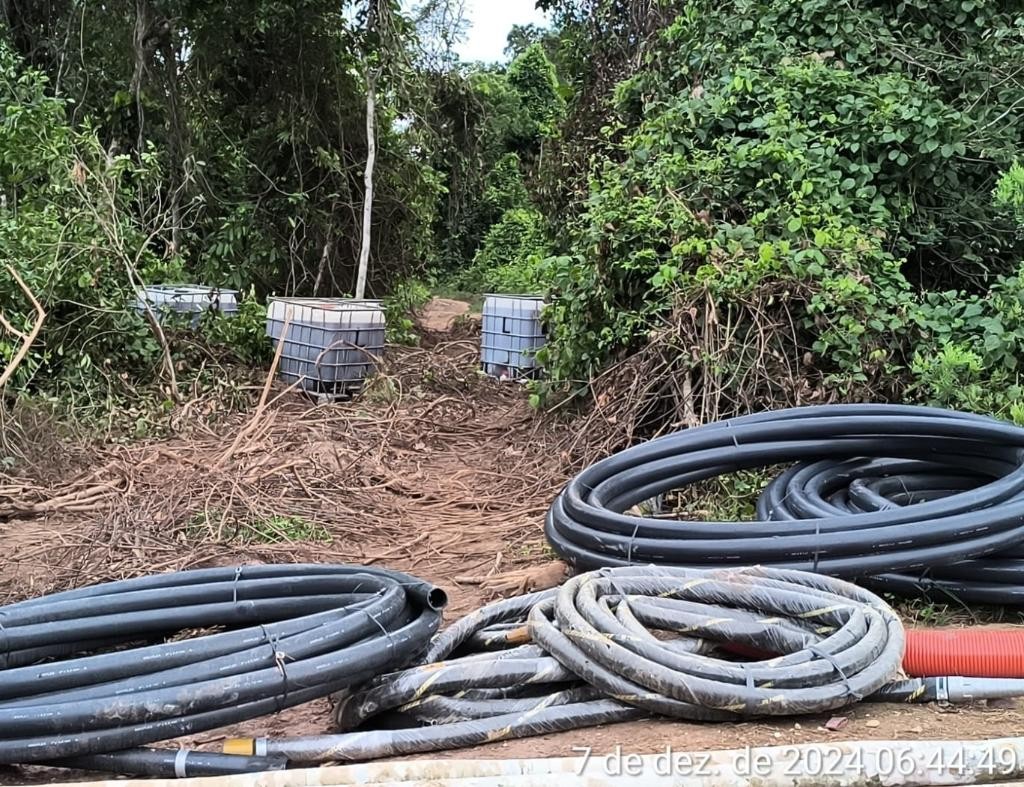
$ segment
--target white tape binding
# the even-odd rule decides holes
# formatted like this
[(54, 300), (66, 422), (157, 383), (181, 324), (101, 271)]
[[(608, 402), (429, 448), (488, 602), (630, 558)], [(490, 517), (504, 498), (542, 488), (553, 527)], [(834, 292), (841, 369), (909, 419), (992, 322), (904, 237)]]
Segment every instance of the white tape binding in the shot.
[(186, 749), (179, 749), (175, 756), (174, 765), (174, 769), (176, 778), (186, 778), (186, 760), (191, 750)]

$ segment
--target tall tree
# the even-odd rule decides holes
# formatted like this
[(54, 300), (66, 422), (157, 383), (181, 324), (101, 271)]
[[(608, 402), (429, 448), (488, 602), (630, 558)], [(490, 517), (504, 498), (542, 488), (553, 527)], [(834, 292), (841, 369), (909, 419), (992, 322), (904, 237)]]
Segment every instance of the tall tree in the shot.
[[(364, 185), (361, 244), (355, 289), (355, 299), (364, 299), (368, 271), (372, 230), (373, 176), (376, 159), (376, 130), (375, 123), (377, 82), (380, 76), (380, 52), (368, 51), (365, 57), (366, 87), (366, 122), (367, 158), (364, 175)], [(368, 0), (368, 5), (366, 26), (368, 42), (374, 39), (380, 40), (379, 29), (382, 5), (387, 6), (380, 0)]]

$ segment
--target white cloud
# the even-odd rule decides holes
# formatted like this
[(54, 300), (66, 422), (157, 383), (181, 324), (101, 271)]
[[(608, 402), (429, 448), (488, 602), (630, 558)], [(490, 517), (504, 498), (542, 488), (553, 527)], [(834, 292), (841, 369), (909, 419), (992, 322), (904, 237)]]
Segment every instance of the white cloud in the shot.
[(455, 48), (462, 60), (467, 62), (474, 61), (492, 62), (505, 60), (504, 49), (507, 43), (507, 35), (514, 25), (534, 24), (545, 27), (550, 21), (545, 14), (535, 8), (534, 0), (465, 0), (466, 18), (469, 25), (465, 40)]

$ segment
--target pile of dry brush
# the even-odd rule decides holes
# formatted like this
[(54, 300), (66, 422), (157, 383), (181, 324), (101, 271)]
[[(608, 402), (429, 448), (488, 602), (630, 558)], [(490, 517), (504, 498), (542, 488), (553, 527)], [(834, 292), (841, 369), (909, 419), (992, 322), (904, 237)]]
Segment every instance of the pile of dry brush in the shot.
[[(541, 523), (551, 500), (572, 472), (637, 440), (783, 400), (790, 404), (820, 400), (798, 360), (775, 353), (778, 336), (791, 329), (784, 309), (768, 310), (763, 302), (732, 304), (724, 315), (710, 300), (700, 308), (687, 304), (650, 335), (647, 346), (592, 381), (589, 407), (574, 399), (546, 411), (532, 411), (521, 388), (480, 377), (474, 340), (437, 341), (427, 349), (394, 348), (365, 391), (352, 401), (318, 406), (292, 390), (267, 385), (252, 391), (253, 407), (213, 422), (201, 415), (210, 410), (197, 399), (180, 404), (170, 416), (179, 434), (169, 438), (101, 445), (64, 436), (46, 442), (46, 424), (10, 423), (35, 441), (36, 466), (14, 476), (0, 474), (0, 545), (5, 543), (15, 569), (5, 575), (6, 598), (144, 573), (243, 561), (333, 560), (366, 563), (382, 562), (440, 578), (465, 577), (469, 582), (539, 560), (544, 554)], [(754, 316), (763, 329), (755, 336), (737, 337), (734, 326)], [(748, 380), (722, 379), (722, 368), (745, 369)], [(728, 390), (750, 391), (749, 399), (731, 402), (722, 393)], [(750, 310), (741, 322), (733, 311)]]
[(481, 378), (476, 371), (474, 344), (453, 342), (424, 350), (395, 350), (364, 393), (352, 401), (318, 406), (293, 391), (270, 387), (254, 408), (211, 425), (198, 419), (179, 436), (112, 445), (60, 443), (42, 455), (65, 452), (79, 469), (47, 479), (44, 472), (0, 476), (0, 545), (5, 543), (14, 569), (5, 575), (3, 595), (8, 598), (144, 573), (250, 560), (379, 562), (439, 577), (480, 577), (538, 557), (542, 548), (541, 521), (551, 500), (573, 469), (579, 433), (571, 419), (544, 418), (530, 408), (520, 387)]

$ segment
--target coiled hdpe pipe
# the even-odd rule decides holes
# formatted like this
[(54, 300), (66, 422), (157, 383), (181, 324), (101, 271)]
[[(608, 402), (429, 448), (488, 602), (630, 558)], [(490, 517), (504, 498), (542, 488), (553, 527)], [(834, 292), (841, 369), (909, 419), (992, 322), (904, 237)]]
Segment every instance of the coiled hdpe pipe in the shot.
[[(435, 662), (380, 678), (339, 703), (336, 718), (341, 727), (352, 730), (383, 711), (397, 710), (431, 726), (278, 740), (235, 740), (225, 748), (232, 753), (261, 756), (285, 755), (291, 762), (349, 761), (443, 749), (640, 718), (654, 714), (708, 721), (734, 721), (752, 717), (827, 712), (876, 694), (897, 676), (903, 649), (903, 627), (893, 611), (875, 595), (847, 582), (815, 574), (767, 568), (703, 570), (659, 567), (623, 567), (577, 576), (558, 590), (500, 602), (471, 615), (439, 636), (424, 657)], [(739, 663), (713, 651), (715, 643), (730, 641), (786, 655), (767, 660)], [(509, 643), (509, 631), (527, 618), (532, 643), (503, 650), (477, 650)], [(667, 640), (654, 637), (653, 630), (672, 630), (680, 636)]]
[[(848, 583), (818, 575), (761, 568), (706, 571), (651, 567), (627, 567), (584, 574), (555, 589), (495, 602), (464, 617), (436, 636), (417, 667), (386, 676), (338, 699), (334, 719), (343, 734), (293, 739), (238, 739), (227, 742), (224, 751), (249, 756), (284, 756), (297, 763), (356, 761), (448, 749), (667, 714), (690, 719), (726, 720), (778, 713), (818, 712), (861, 698), (870, 702), (962, 702), (1024, 695), (1024, 681), (964, 676), (894, 679), (904, 632), (890, 609), (874, 595)], [(383, 729), (366, 729), (367, 721), (389, 713)], [(402, 718), (427, 726), (402, 727)], [(676, 632), (676, 637), (654, 636), (653, 631)]]
[[(445, 594), (438, 588), (402, 573), (369, 568), (327, 565), (265, 565), (171, 573), (94, 586), (0, 607), (0, 763), (50, 762), (98, 754), (92, 765), (137, 773), (139, 768), (166, 768), (167, 754), (122, 750), (247, 720), (327, 695), (407, 664), (423, 651), (439, 626)], [(192, 755), (193, 770), (221, 772), (250, 769), (254, 763)], [(170, 639), (181, 631), (226, 626), (226, 631), (188, 639)], [(171, 763), (188, 769), (188, 759)]]
[(204, 777), (285, 770), (288, 760), (283, 757), (251, 757), (180, 749), (161, 749), (140, 748), (111, 753), (89, 755), (46, 763), (51, 766), (159, 778), (180, 778)]
[[(545, 534), (556, 552), (581, 571), (601, 566), (647, 564), (701, 567), (760, 564), (867, 580), (874, 588), (906, 595), (939, 594), (961, 600), (1005, 604), (1024, 604), (1024, 429), (992, 418), (931, 408), (891, 405), (827, 405), (762, 413), (681, 431), (628, 449), (587, 468), (566, 486), (549, 510)], [(666, 493), (731, 472), (780, 464), (793, 465), (768, 486), (757, 506), (757, 522), (681, 521), (628, 514), (632, 507)]]

